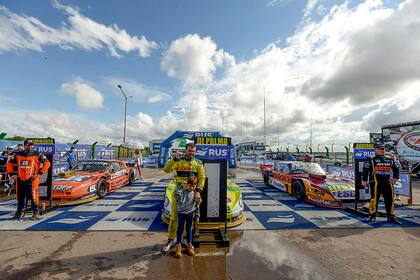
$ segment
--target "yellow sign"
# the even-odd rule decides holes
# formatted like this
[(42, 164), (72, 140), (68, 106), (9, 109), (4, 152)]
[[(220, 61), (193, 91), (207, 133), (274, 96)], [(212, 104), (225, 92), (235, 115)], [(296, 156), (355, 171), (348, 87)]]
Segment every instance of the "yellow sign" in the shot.
[(197, 137), (196, 140), (196, 144), (203, 145), (222, 145), (226, 146), (230, 145), (230, 138), (228, 137)]
[(54, 138), (28, 138), (25, 140), (30, 140), (35, 144), (55, 144), (55, 142)]
[(374, 145), (376, 144), (372, 143), (358, 143), (356, 144), (355, 144), (354, 148), (357, 149), (363, 149), (374, 148)]

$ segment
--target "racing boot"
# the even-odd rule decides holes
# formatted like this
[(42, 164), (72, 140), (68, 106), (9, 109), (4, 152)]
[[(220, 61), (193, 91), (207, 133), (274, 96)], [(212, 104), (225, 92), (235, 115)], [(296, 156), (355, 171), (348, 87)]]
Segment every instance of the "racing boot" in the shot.
[(187, 254), (190, 256), (194, 256), (195, 254), (194, 248), (192, 244), (190, 242), (187, 246)]
[(168, 239), (167, 243), (165, 245), (162, 249), (162, 251), (161, 249), (162, 253), (166, 253), (169, 252), (170, 249), (174, 246), (174, 242), (173, 239)]
[(14, 220), (20, 220), (25, 216), (25, 212), (23, 211), (18, 211), (20, 212), (16, 212), (14, 216), (11, 218)]
[(399, 220), (396, 220), (394, 215), (391, 215), (387, 217), (387, 222), (393, 223), (394, 224), (401, 225), (401, 222), (397, 221)]
[(30, 219), (32, 221), (39, 220), (39, 212), (37, 211), (35, 211), (33, 215)]
[(182, 256), (182, 252), (181, 243), (179, 243), (174, 247), (176, 248), (175, 257), (177, 258), (181, 258)]
[(376, 222), (376, 215), (375, 214), (371, 214), (369, 217), (368, 222), (371, 223)]

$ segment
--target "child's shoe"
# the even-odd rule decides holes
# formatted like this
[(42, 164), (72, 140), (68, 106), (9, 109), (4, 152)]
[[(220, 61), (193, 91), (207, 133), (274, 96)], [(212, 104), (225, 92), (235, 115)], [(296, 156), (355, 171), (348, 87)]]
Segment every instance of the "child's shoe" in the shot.
[(176, 258), (180, 258), (182, 257), (182, 253), (181, 249), (182, 251), (181, 245), (179, 242), (175, 247), (176, 250), (175, 255)]
[(195, 254), (194, 248), (192, 244), (190, 242), (187, 246), (187, 254), (190, 256), (194, 256)]

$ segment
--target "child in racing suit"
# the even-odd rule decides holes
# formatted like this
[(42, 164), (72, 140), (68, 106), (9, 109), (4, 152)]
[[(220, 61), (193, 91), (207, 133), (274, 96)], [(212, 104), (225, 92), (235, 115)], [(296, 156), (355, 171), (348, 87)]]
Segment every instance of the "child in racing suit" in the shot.
[(182, 255), (181, 249), (181, 245), (182, 235), (184, 231), (184, 223), (185, 225), (187, 244), (187, 254), (191, 256), (195, 256), (194, 248), (192, 244), (192, 225), (194, 212), (197, 215), (199, 204), (201, 202), (196, 202), (194, 196), (194, 192), (197, 186), (197, 177), (192, 174), (190, 177), (179, 186), (178, 186), (174, 192), (175, 197), (178, 211), (178, 223), (176, 245), (175, 247), (176, 249), (175, 257), (180, 258)]

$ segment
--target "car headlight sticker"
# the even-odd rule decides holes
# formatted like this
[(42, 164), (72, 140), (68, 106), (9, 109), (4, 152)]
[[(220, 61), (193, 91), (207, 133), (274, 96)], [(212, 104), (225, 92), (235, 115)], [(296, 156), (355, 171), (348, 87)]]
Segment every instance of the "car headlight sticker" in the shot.
[(238, 203), (241, 208), (243, 208), (244, 207), (242, 199), (242, 197), (240, 198)]

